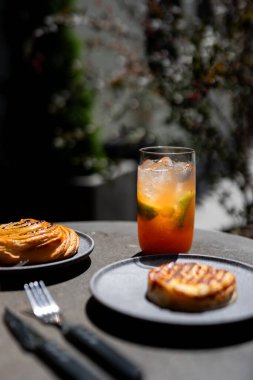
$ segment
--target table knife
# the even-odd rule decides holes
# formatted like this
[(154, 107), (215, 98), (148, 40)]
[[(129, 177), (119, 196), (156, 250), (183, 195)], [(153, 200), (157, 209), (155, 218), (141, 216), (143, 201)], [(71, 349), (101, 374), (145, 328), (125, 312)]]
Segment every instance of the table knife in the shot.
[(15, 315), (13, 312), (6, 308), (3, 317), (5, 323), (24, 349), (27, 351), (35, 353), (36, 355), (60, 374), (61, 374), (66, 378), (70, 380), (98, 380), (98, 378), (80, 363), (65, 351), (53, 341), (45, 338)]

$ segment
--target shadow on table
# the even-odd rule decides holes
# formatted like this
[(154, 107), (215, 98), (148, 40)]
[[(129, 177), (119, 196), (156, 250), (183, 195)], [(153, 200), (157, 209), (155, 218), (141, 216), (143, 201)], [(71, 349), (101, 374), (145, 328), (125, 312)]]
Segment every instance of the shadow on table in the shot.
[(32, 281), (36, 281), (43, 280), (47, 285), (51, 285), (63, 282), (69, 280), (78, 276), (85, 272), (90, 267), (91, 263), (91, 259), (88, 257), (81, 262), (72, 263), (61, 267), (56, 267), (46, 268), (41, 267), (37, 269), (26, 270), (22, 270), (14, 272), (5, 272), (0, 275), (0, 291), (6, 291), (23, 290), (24, 284)]
[(135, 319), (112, 310), (104, 306), (91, 297), (86, 306), (86, 312), (91, 321), (99, 328), (112, 335), (125, 340), (144, 345), (151, 346), (184, 349), (215, 348), (239, 344), (253, 339), (252, 319), (247, 321), (230, 324), (217, 325), (213, 326), (172, 326)]

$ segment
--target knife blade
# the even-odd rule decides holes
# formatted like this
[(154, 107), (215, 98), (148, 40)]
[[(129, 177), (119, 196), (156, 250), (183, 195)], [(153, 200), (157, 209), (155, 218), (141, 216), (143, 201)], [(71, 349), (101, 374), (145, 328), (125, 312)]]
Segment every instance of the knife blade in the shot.
[(85, 379), (90, 380), (100, 380), (96, 376), (85, 367), (57, 344), (53, 341), (45, 338), (35, 330), (29, 326), (10, 310), (11, 309), (6, 308), (3, 317), (4, 321), (12, 333), (26, 351), (34, 353), (47, 364), (51, 366), (57, 373), (68, 379), (75, 380), (81, 380)]

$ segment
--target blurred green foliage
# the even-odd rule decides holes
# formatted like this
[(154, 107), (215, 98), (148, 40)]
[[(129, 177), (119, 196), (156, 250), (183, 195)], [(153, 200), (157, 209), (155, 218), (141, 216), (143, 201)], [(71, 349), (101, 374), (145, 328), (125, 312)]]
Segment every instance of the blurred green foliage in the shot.
[(201, 0), (192, 3), (192, 8), (188, 13), (180, 0), (149, 0), (145, 24), (146, 50), (148, 61), (160, 94), (167, 101), (168, 113), (167, 121), (168, 127), (175, 125), (184, 132), (185, 139), (170, 138), (169, 144), (188, 144), (196, 149), (198, 160), (198, 184), (200, 188), (206, 186), (214, 190), (216, 185), (222, 178), (228, 178), (236, 183), (243, 197), (243, 206), (241, 210), (228, 203), (229, 193), (223, 194), (220, 201), (230, 214), (241, 217), (246, 224), (253, 220), (252, 138), (253, 134), (253, 6), (251, 0), (230, 1), (226, 0)]
[(35, 169), (33, 175), (50, 174), (62, 176), (91, 173), (102, 170), (106, 164), (106, 159), (99, 129), (93, 125), (92, 116), (92, 111), (94, 100), (94, 94), (88, 81), (82, 62), (83, 47), (73, 27), (68, 21), (71, 15), (76, 9), (76, 0), (41, 0), (37, 1), (27, 0), (22, 1), (14, 0), (4, 0), (3, 18), (4, 22), (3, 28), (8, 57), (8, 72), (3, 93), (6, 104), (2, 130), (2, 139), (5, 149), (4, 164), (7, 170), (18, 172), (23, 166), (24, 157), (28, 157), (29, 170)]

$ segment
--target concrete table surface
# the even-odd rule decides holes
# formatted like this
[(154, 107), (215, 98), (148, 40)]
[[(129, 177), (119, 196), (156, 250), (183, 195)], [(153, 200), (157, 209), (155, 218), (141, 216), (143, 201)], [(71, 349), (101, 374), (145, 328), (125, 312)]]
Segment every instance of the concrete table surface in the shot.
[[(23, 289), (23, 284), (29, 281), (43, 279), (61, 308), (66, 319), (70, 322), (84, 324), (139, 366), (143, 373), (143, 380), (162, 380), (166, 379), (179, 380), (211, 380), (215, 379), (230, 380), (249, 380), (253, 378), (253, 323), (241, 326), (214, 328), (210, 327), (185, 329), (151, 324), (123, 316), (102, 306), (92, 297), (89, 286), (91, 277), (101, 268), (116, 261), (132, 257), (140, 252), (137, 236), (137, 226), (135, 222), (105, 222), (61, 222), (72, 228), (88, 234), (94, 239), (95, 245), (94, 250), (86, 260), (77, 264), (56, 269), (22, 274), (10, 273), (6, 275), (0, 273), (0, 310), (2, 316), (5, 308), (9, 307), (46, 337), (52, 338), (94, 372), (101, 379), (109, 380), (113, 378), (64, 340), (59, 331), (54, 327), (42, 325), (29, 314), (30, 308)], [(0, 326), (0, 380), (25, 380), (29, 379), (46, 380), (59, 378), (50, 368), (33, 355), (24, 351), (10, 333), (2, 320)], [(253, 240), (225, 233), (201, 230), (196, 230), (193, 245), (190, 253), (223, 257), (241, 261), (253, 265)]]

